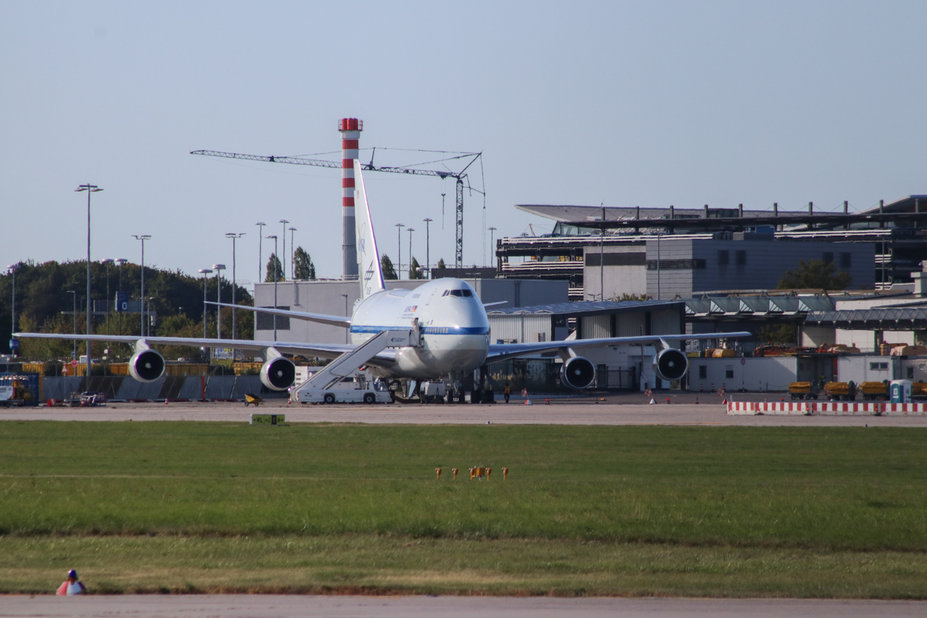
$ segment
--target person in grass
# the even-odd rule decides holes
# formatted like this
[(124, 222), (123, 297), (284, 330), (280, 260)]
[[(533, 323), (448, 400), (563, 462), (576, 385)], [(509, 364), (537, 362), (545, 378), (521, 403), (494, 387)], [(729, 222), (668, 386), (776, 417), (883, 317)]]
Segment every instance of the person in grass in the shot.
[(59, 587), (57, 591), (57, 595), (62, 596), (67, 596), (78, 595), (86, 593), (86, 588), (78, 578), (76, 570), (72, 569), (68, 571), (67, 579)]

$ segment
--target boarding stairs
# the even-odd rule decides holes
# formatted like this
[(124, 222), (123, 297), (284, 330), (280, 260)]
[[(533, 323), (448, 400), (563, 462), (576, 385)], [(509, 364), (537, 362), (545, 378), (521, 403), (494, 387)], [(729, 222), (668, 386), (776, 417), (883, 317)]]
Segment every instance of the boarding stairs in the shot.
[(420, 334), (415, 328), (406, 330), (385, 330), (380, 332), (352, 350), (342, 354), (293, 390), (291, 398), (301, 402), (300, 392), (314, 390), (328, 390), (344, 378), (354, 375), (360, 367), (383, 350), (387, 348), (395, 348), (413, 346), (418, 344)]

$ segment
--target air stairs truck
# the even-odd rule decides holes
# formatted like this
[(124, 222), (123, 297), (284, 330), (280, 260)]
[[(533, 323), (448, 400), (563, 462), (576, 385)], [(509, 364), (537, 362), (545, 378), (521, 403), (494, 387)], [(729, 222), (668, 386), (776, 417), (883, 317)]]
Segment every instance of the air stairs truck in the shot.
[(334, 403), (338, 402), (359, 403), (376, 403), (391, 402), (392, 398), (386, 385), (378, 380), (372, 380), (357, 369), (385, 348), (395, 348), (417, 344), (419, 334), (413, 330), (402, 330), (382, 331), (354, 349), (341, 355), (319, 371), (312, 374), (308, 379), (292, 389), (289, 400), (301, 403)]

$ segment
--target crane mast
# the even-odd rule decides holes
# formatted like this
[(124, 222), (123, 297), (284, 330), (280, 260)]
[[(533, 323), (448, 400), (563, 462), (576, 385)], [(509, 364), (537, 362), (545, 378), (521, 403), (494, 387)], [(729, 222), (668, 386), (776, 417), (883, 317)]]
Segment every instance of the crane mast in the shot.
[[(464, 153), (450, 158), (459, 159), (469, 158), (467, 165), (458, 173), (445, 170), (438, 170), (393, 166), (374, 166), (373, 161), (362, 165), (363, 171), (370, 171), (416, 175), (437, 177), (443, 180), (449, 177), (456, 179), (456, 219), (455, 248), (455, 268), (462, 268), (463, 234), (464, 179), (467, 178), (466, 170), (481, 157), (482, 152), (476, 153)], [(343, 162), (294, 156), (261, 155), (201, 149), (191, 151), (191, 155), (198, 155), (252, 161), (332, 168), (340, 169)]]

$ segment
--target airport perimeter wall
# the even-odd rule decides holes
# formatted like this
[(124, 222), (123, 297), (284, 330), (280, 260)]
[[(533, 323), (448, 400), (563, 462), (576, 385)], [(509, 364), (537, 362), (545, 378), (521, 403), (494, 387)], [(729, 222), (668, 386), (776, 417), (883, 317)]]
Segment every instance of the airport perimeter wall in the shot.
[(258, 375), (246, 376), (204, 376), (180, 377), (164, 376), (150, 383), (143, 383), (124, 376), (93, 377), (88, 382), (82, 377), (47, 376), (41, 379), (39, 400), (43, 402), (50, 400), (63, 401), (69, 399), (72, 394), (86, 391), (103, 392), (108, 401), (156, 401), (169, 400), (184, 401), (215, 400), (224, 401), (228, 400), (239, 401), (244, 399), (245, 394), (257, 394), (262, 397), (287, 396), (287, 393), (274, 393), (264, 388)]

